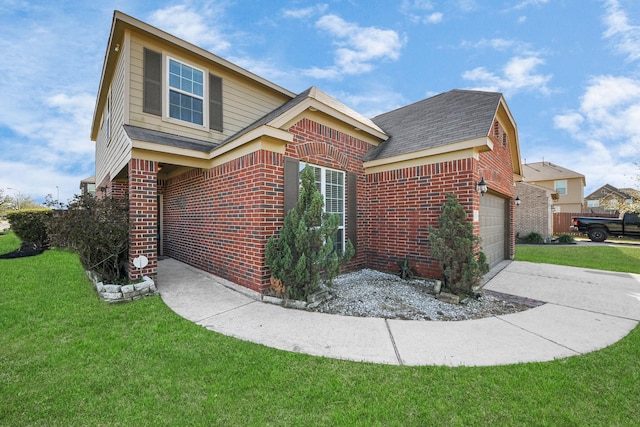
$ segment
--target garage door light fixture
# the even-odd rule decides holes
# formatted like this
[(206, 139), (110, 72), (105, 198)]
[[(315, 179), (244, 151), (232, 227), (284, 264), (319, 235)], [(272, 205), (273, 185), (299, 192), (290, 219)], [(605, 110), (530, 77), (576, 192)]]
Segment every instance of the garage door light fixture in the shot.
[(487, 185), (484, 179), (484, 177), (482, 177), (480, 182), (477, 182), (476, 185), (476, 191), (480, 192), (483, 197), (486, 192), (487, 192)]
[(521, 202), (521, 198), (520, 200), (519, 196), (516, 196), (515, 200), (515, 204), (516, 206), (520, 206)]

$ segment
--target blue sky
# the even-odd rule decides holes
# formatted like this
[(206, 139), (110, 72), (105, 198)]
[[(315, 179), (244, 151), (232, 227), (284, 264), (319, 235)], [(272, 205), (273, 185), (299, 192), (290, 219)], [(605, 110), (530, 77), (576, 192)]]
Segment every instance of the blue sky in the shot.
[(527, 162), (550, 161), (586, 175), (588, 193), (607, 183), (620, 187), (638, 187), (640, 151), (640, 3), (636, 0), (410, 0), (388, 1), (367, 0), (197, 1), (57, 1), (0, 0), (0, 120), (0, 187), (7, 195), (27, 194), (40, 203), (48, 193), (64, 202), (79, 192), (79, 180), (94, 174), (94, 144), (89, 137), (92, 114), (114, 8), (203, 47), (296, 93), (314, 85), (368, 117), (453, 89), (477, 89), (503, 92), (518, 125), (522, 159)]

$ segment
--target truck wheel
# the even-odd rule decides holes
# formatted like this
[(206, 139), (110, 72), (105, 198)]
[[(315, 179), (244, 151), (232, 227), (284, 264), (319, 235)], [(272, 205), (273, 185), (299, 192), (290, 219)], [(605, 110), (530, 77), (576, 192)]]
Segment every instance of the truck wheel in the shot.
[(607, 233), (604, 229), (600, 228), (596, 228), (591, 230), (588, 232), (588, 236), (592, 242), (601, 242), (605, 241), (607, 237)]

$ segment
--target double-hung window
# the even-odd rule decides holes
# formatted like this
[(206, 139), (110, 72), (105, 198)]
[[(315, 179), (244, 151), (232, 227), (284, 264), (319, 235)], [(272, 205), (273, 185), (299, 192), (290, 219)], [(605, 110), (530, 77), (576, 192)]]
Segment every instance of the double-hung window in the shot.
[(203, 69), (198, 68), (180, 60), (166, 56), (159, 52), (144, 48), (143, 61), (143, 112), (171, 120), (180, 121), (184, 124), (208, 128), (219, 132), (223, 132), (223, 86), (222, 78)]
[(169, 93), (169, 117), (200, 125), (204, 125), (204, 72), (201, 70), (171, 58), (168, 59), (169, 65), (168, 85)]
[[(345, 174), (344, 172), (310, 164), (315, 174), (315, 182), (324, 199), (324, 212), (337, 215), (339, 219), (339, 224), (337, 234), (334, 238), (334, 244), (338, 253), (343, 253), (345, 246)], [(306, 165), (307, 164), (300, 162), (299, 166), (300, 176)]]
[(561, 195), (566, 195), (567, 193), (567, 181), (565, 180), (557, 180), (554, 182), (555, 192)]

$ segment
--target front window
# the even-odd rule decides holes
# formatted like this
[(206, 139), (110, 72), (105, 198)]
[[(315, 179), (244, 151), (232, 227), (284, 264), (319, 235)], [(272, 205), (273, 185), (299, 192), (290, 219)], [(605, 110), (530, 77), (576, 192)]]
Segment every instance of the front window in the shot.
[(587, 207), (591, 208), (595, 208), (600, 206), (599, 200), (587, 200)]
[(204, 124), (203, 120), (204, 116), (204, 72), (198, 69), (173, 59), (169, 59), (169, 74), (168, 79), (169, 85), (169, 117), (189, 122), (200, 125)]
[(560, 195), (566, 195), (567, 193), (567, 181), (565, 180), (556, 180), (555, 183), (555, 191)]
[[(324, 200), (324, 211), (328, 213), (337, 215), (339, 219), (339, 224), (337, 234), (334, 239), (335, 248), (339, 253), (343, 253), (345, 246), (345, 200), (344, 191), (345, 189), (344, 172), (313, 165), (308, 165), (314, 170), (316, 181), (316, 186), (323, 196)], [(300, 175), (306, 165), (300, 161)]]

